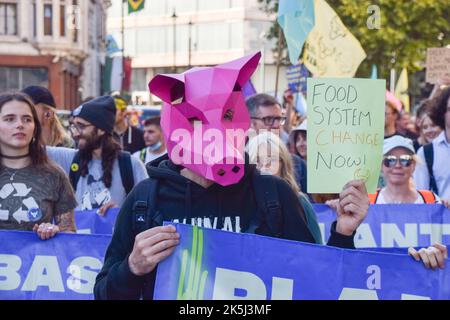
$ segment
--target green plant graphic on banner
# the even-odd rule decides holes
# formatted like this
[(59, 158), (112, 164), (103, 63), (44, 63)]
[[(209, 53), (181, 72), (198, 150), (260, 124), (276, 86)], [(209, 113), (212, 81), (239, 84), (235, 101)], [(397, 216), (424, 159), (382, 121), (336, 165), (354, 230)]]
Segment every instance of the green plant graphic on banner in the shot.
[[(177, 300), (202, 300), (204, 295), (205, 285), (208, 272), (206, 270), (202, 272), (203, 240), (203, 231), (194, 225), (193, 230), (191, 253), (189, 256), (189, 250), (187, 249), (183, 250), (180, 276), (178, 283)], [(189, 268), (187, 271), (188, 264), (188, 260), (190, 260)], [(185, 283), (187, 278), (187, 284)]]

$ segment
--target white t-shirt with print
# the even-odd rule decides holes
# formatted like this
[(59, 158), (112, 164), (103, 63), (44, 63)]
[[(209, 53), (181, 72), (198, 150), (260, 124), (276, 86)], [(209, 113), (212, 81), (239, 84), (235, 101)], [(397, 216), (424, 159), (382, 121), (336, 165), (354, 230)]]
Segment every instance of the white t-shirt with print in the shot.
[[(126, 197), (126, 193), (122, 183), (118, 160), (116, 160), (113, 166), (112, 177), (112, 183), (110, 188), (106, 188), (102, 180), (103, 172), (101, 160), (92, 159), (88, 165), (88, 175), (79, 179), (76, 190), (76, 197), (78, 205), (75, 210), (90, 210), (100, 207), (111, 200), (119, 207), (122, 205)], [(78, 150), (58, 147), (47, 147), (47, 151), (50, 158), (55, 162), (68, 174), (70, 173), (70, 167), (74, 157)], [(135, 185), (142, 180), (148, 178), (147, 172), (142, 162), (131, 156), (133, 176)]]

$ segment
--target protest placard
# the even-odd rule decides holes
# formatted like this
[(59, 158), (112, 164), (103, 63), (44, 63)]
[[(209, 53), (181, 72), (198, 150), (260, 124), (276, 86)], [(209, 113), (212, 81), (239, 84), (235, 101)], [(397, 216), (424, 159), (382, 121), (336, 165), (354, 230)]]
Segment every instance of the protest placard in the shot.
[(450, 48), (427, 48), (426, 71), (426, 81), (434, 84), (438, 82), (445, 77), (450, 77)]
[(377, 185), (381, 166), (384, 131), (385, 89), (385, 80), (360, 79), (352, 78), (308, 78), (307, 84), (308, 122), (307, 151), (308, 149), (307, 165), (308, 193), (339, 193), (347, 182), (354, 179), (364, 179), (369, 193), (375, 192)]

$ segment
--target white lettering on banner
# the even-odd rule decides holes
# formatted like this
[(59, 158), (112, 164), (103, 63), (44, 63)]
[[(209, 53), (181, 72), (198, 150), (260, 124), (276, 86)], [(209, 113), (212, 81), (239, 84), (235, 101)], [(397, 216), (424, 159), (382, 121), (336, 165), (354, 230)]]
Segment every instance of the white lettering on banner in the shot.
[[(362, 223), (356, 231), (354, 239), (355, 247), (360, 248), (392, 247), (400, 247), (419, 246), (419, 235), (429, 236), (430, 240), (425, 242), (428, 243), (443, 242), (443, 236), (450, 236), (450, 224), (428, 223), (407, 223), (403, 224), (385, 223), (380, 223), (381, 233), (381, 246), (376, 242), (372, 228), (373, 226), (367, 223)], [(326, 243), (325, 234), (325, 223), (319, 223), (320, 230), (324, 243)], [(403, 233), (400, 228), (405, 228)], [(327, 227), (329, 230), (329, 223)]]
[[(213, 300), (227, 300), (231, 299), (262, 300), (266, 300), (266, 288), (264, 282), (256, 275), (252, 273), (232, 270), (220, 268), (216, 268), (215, 278), (213, 292)], [(236, 296), (236, 289), (240, 289), (246, 292), (246, 296)]]
[[(240, 221), (240, 216), (234, 216), (232, 217), (223, 217), (223, 225), (221, 230), (234, 232), (239, 233), (241, 232)], [(211, 219), (207, 217), (199, 217), (195, 218), (191, 218), (190, 224), (194, 226), (202, 227), (207, 228), (217, 229), (218, 219), (217, 217), (214, 217), (213, 223), (211, 223)], [(188, 224), (187, 218), (183, 218), (180, 223), (180, 219), (173, 219), (172, 222), (175, 223), (179, 223)], [(234, 226), (232, 225), (234, 220)]]
[[(65, 292), (64, 284), (57, 257), (53, 256), (36, 255), (29, 270), (22, 270), (22, 274), (25, 278), (21, 291), (35, 291), (40, 287), (48, 287), (49, 292)], [(82, 256), (74, 259), (68, 267), (67, 270), (68, 277), (66, 281), (67, 287), (70, 290), (80, 294), (92, 294), (96, 276), (102, 266), (102, 262), (94, 257)], [(0, 254), (0, 291), (9, 291), (18, 289), (21, 283), (21, 274), (19, 273), (22, 266), (22, 261), (20, 257), (16, 255)]]
[(370, 275), (367, 280), (366, 284), (368, 289), (381, 289), (381, 270), (379, 266), (375, 265), (371, 265), (367, 267), (367, 271), (365, 272)]
[(47, 286), (50, 292), (64, 292), (64, 288), (60, 270), (56, 256), (43, 256), (37, 255), (34, 259), (24, 283), (21, 290), (24, 291), (34, 291), (40, 286)]
[(450, 235), (450, 224), (420, 224), (419, 226), (420, 234), (429, 235), (430, 235), (430, 243), (440, 242), (440, 243), (444, 242), (442, 240), (443, 235)]
[[(213, 288), (212, 300), (235, 300), (239, 299), (252, 300), (266, 300), (268, 293), (264, 281), (255, 274), (249, 272), (220, 268), (216, 268), (216, 273)], [(379, 300), (377, 291), (372, 289), (381, 289), (381, 270), (379, 266), (375, 265), (371, 265), (367, 267), (367, 273), (372, 275), (367, 279), (367, 285), (369, 289), (343, 287), (339, 296), (338, 300)], [(288, 300), (293, 298), (294, 279), (272, 277), (272, 285), (271, 300), (279, 299)], [(401, 300), (430, 300), (430, 297), (407, 294), (401, 293)], [(236, 295), (237, 291), (244, 291), (246, 295)]]
[(271, 299), (274, 300), (292, 300), (293, 298), (293, 289), (294, 281), (291, 279), (281, 278), (277, 277), (273, 277), (272, 280), (272, 292)]
[(15, 255), (5, 254), (0, 254), (0, 290), (14, 290), (18, 288), (20, 284), (21, 280), (20, 275), (18, 272), (22, 264), (21, 258)]
[(378, 296), (376, 291), (374, 290), (363, 289), (355, 288), (346, 288), (344, 287), (341, 292), (340, 297), (339, 295), (339, 300), (378, 300)]
[(358, 228), (355, 235), (354, 239), (355, 247), (358, 248), (373, 248), (377, 247), (377, 244), (375, 240), (369, 224), (365, 223), (362, 223)]
[(397, 225), (392, 223), (381, 224), (381, 246), (386, 248), (390, 247), (394, 247), (396, 242), (397, 247), (407, 247), (411, 246), (415, 247), (418, 246), (418, 231), (417, 224), (411, 223), (405, 223), (404, 226), (405, 230), (405, 234), (402, 234)]
[(402, 294), (401, 296), (401, 300), (431, 300), (431, 298), (430, 297), (415, 295), (406, 294)]
[[(71, 276), (67, 279), (67, 287), (77, 293), (84, 294), (91, 294), (93, 291), (96, 275), (97, 277), (98, 272), (102, 267), (102, 263), (99, 259), (92, 257), (83, 256), (74, 259), (69, 267), (67, 271)], [(93, 270), (99, 270), (97, 271), (91, 271)]]

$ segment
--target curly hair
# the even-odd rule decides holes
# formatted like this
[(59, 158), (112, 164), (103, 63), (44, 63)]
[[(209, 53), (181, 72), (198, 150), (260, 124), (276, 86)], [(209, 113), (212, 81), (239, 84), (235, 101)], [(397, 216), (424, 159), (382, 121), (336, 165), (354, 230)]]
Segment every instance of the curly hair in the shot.
[(445, 130), (445, 113), (447, 112), (447, 108), (448, 102), (450, 98), (450, 86), (443, 91), (437, 99), (437, 102), (433, 109), (431, 110), (430, 115), (431, 120), (438, 126), (442, 129)]

